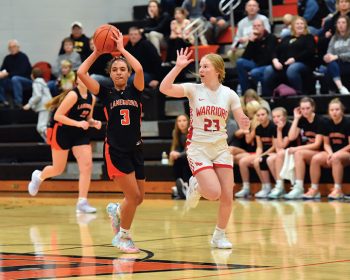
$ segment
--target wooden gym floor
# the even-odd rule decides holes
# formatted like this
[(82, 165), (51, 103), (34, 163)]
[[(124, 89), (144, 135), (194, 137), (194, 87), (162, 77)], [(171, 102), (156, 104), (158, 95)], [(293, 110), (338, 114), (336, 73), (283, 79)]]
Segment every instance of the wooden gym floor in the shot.
[(183, 211), (184, 201), (172, 200), (166, 197), (154, 196), (146, 199), (138, 210), (132, 230), (135, 242), (143, 251), (138, 255), (123, 254), (109, 244), (113, 236), (104, 207), (112, 200), (120, 200), (120, 196), (106, 194), (90, 198), (90, 203), (98, 208), (97, 214), (75, 214), (75, 199), (72, 195), (39, 193), (38, 198), (31, 198), (25, 194), (3, 193), (0, 197), (0, 279), (55, 279), (59, 278), (72, 279), (189, 279), (284, 279), (350, 279), (350, 203), (344, 202), (263, 201), (235, 200), (233, 212), (227, 231), (229, 238), (235, 246), (232, 250), (210, 249), (209, 242), (215, 223), (218, 202), (201, 201), (198, 207), (188, 212)]

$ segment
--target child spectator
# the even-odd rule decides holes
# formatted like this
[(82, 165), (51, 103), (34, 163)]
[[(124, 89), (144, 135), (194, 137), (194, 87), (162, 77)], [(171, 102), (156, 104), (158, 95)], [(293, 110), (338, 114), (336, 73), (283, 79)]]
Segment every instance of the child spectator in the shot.
[(23, 110), (27, 110), (31, 109), (38, 113), (38, 120), (36, 128), (38, 133), (40, 134), (42, 138), (46, 141), (46, 131), (48, 123), (50, 116), (50, 112), (45, 108), (45, 104), (52, 98), (50, 91), (43, 77), (41, 69), (37, 68), (33, 68), (31, 75), (33, 81), (32, 88), (33, 88), (32, 95), (27, 104), (23, 106)]
[(280, 33), (279, 37), (282, 39), (287, 36), (291, 34), (291, 24), (293, 19), (293, 15), (289, 14), (285, 14), (282, 19), (284, 25)]

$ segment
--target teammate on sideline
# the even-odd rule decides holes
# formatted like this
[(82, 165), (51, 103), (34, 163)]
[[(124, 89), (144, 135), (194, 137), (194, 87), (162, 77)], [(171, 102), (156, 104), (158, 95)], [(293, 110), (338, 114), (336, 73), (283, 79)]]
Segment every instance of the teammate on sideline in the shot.
[[(107, 169), (109, 176), (123, 192), (125, 197), (122, 203), (109, 203), (107, 207), (107, 212), (111, 219), (112, 225), (115, 235), (112, 241), (112, 245), (127, 253), (138, 253), (139, 249), (134, 245), (129, 232), (136, 210), (137, 206), (142, 203), (144, 196), (144, 181), (145, 177), (144, 172), (143, 147), (141, 137), (141, 105), (140, 101), (142, 92), (144, 88), (144, 79), (143, 68), (137, 59), (124, 49), (122, 33), (118, 31), (115, 35), (116, 48), (124, 57), (115, 57), (110, 63), (108, 68), (110, 76), (114, 83), (114, 88), (107, 88), (90, 77), (87, 72), (91, 66), (102, 53), (96, 50), (84, 61), (78, 70), (78, 76), (86, 85), (90, 92), (98, 96), (103, 104), (107, 120), (106, 138), (104, 149), (104, 156)], [(132, 84), (127, 85), (128, 79), (132, 72), (132, 68), (136, 74)]]
[(28, 186), (28, 191), (30, 195), (34, 196), (38, 193), (40, 185), (45, 179), (59, 175), (64, 171), (67, 161), (70, 148), (78, 163), (80, 175), (79, 176), (79, 198), (76, 207), (77, 213), (93, 213), (97, 210), (88, 204), (87, 197), (91, 179), (92, 163), (92, 151), (90, 143), (90, 139), (87, 131), (89, 127), (101, 128), (101, 122), (93, 119), (93, 109), (95, 104), (96, 98), (88, 92), (84, 84), (78, 78), (77, 86), (71, 90), (67, 90), (52, 99), (45, 106), (50, 110), (55, 111), (52, 115), (50, 127), (47, 130), (47, 143), (51, 145), (53, 164), (45, 167), (42, 171), (36, 170), (32, 173), (31, 181)]
[(223, 249), (233, 248), (231, 244), (226, 237), (225, 231), (232, 209), (233, 187), (234, 183), (233, 172), (233, 158), (227, 145), (226, 122), (229, 113), (231, 109), (240, 128), (248, 131), (250, 122), (248, 118), (243, 112), (239, 98), (235, 92), (222, 85), (225, 76), (224, 63), (221, 57), (216, 54), (208, 54), (201, 59), (199, 73), (202, 84), (185, 83), (181, 84), (173, 84), (176, 78), (184, 68), (192, 62), (191, 56), (192, 52), (188, 48), (178, 51), (176, 64), (163, 80), (160, 86), (160, 91), (169, 96), (180, 98), (185, 96), (189, 99), (191, 124), (187, 141), (187, 154), (190, 167), (192, 172), (195, 177), (191, 177), (186, 195), (186, 205), (192, 208), (196, 206), (201, 196), (211, 200), (220, 200), (217, 224), (211, 242), (212, 247)]

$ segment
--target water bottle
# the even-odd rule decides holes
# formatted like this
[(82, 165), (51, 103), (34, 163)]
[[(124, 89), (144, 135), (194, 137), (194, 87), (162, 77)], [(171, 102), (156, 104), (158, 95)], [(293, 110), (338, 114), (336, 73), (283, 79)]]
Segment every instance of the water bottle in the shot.
[(260, 97), (262, 94), (262, 85), (260, 81), (259, 81), (257, 85), (257, 93)]
[(316, 95), (320, 95), (321, 93), (321, 85), (319, 80), (316, 80), (315, 87), (315, 91)]
[(238, 84), (236, 90), (236, 92), (238, 96), (242, 96), (242, 91), (241, 86), (242, 85)]
[(168, 165), (169, 162), (167, 153), (164, 151), (163, 150), (161, 157), (161, 164), (166, 165)]

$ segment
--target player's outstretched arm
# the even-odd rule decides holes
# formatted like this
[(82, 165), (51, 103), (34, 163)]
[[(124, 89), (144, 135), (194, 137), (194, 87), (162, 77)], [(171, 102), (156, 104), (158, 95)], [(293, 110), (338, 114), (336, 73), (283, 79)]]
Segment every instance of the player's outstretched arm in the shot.
[(174, 84), (174, 82), (176, 78), (185, 67), (192, 62), (193, 62), (193, 59), (190, 59), (192, 52), (187, 47), (186, 49), (182, 49), (179, 51), (177, 51), (177, 59), (176, 64), (172, 69), (165, 77), (161, 83), (160, 86), (160, 90), (163, 94), (174, 97), (178, 97), (179, 98), (184, 97), (184, 88), (180, 85)]

